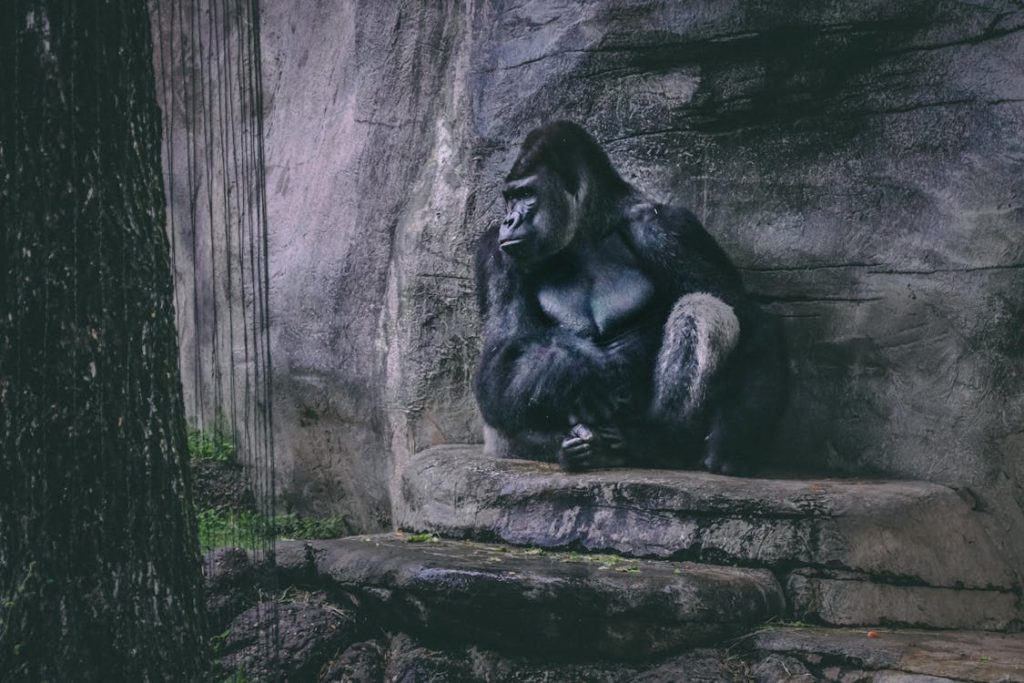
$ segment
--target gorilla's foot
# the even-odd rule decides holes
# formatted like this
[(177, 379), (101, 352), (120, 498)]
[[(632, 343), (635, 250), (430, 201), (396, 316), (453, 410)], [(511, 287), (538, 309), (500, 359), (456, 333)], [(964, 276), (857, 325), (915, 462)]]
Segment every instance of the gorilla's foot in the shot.
[(577, 423), (571, 428), (568, 436), (562, 441), (557, 456), (557, 461), (561, 467), (567, 471), (582, 471), (592, 469), (623, 466), (626, 462), (624, 441), (621, 434), (617, 428), (611, 427), (600, 429), (593, 429), (581, 423)]
[(706, 455), (702, 462), (705, 469), (712, 473), (733, 476), (750, 476), (754, 474), (754, 468), (749, 464), (736, 459), (727, 458), (716, 452), (711, 452)]

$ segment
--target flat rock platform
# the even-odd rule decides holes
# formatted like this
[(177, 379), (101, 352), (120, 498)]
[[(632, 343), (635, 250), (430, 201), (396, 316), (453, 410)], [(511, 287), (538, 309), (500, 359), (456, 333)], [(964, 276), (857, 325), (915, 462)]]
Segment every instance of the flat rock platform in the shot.
[(986, 517), (952, 488), (934, 483), (908, 481), (736, 478), (694, 471), (618, 469), (569, 474), (550, 464), (485, 457), (479, 445), (434, 447), (415, 456), (401, 475), (404, 505), (397, 520), (401, 529), (446, 537), (527, 546), (770, 569), (786, 589), (789, 617), (837, 625), (872, 624), (999, 630), (1021, 626), (1020, 578), (1003, 555)]

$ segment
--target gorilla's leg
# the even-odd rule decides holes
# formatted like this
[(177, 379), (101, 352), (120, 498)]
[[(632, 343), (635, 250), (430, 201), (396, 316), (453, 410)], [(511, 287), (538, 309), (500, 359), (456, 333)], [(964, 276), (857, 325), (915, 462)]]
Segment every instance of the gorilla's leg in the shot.
[(740, 333), (739, 322), (732, 308), (718, 298), (706, 293), (696, 293), (683, 296), (675, 303), (666, 323), (655, 369), (652, 415), (655, 421), (671, 429), (685, 430), (691, 428), (705, 407), (713, 377), (737, 345)]
[(503, 431), (485, 423), (483, 432), (484, 438), (484, 451), (486, 455), (498, 458), (517, 458), (529, 459), (546, 462), (553, 462), (561, 441), (564, 436), (564, 432), (552, 432), (532, 430), (525, 430), (512, 434)]
[(770, 458), (781, 418), (788, 400), (788, 360), (781, 326), (777, 319), (755, 310), (750, 316), (748, 328), (740, 345), (733, 353), (728, 365), (714, 383), (708, 403), (711, 407), (707, 440), (703, 463), (709, 471), (727, 474), (750, 474), (753, 456), (760, 461)]

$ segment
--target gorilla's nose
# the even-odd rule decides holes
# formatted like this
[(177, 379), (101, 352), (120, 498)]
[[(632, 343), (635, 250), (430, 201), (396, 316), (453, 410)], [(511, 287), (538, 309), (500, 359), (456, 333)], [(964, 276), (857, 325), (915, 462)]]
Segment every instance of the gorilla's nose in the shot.
[(501, 228), (504, 234), (513, 230), (522, 222), (523, 216), (519, 211), (511, 211), (506, 216), (502, 223)]
[(528, 236), (525, 231), (521, 229), (524, 221), (524, 215), (519, 211), (514, 210), (509, 212), (503, 221), (499, 233), (499, 248), (505, 253), (511, 256), (515, 256), (517, 252), (521, 252), (523, 243), (525, 243)]

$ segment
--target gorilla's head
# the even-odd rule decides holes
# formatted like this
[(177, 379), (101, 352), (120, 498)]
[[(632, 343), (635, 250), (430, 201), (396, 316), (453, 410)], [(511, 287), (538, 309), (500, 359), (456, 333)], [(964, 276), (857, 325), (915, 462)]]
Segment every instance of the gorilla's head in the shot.
[(607, 216), (615, 214), (609, 208), (631, 191), (631, 187), (616, 172), (607, 156), (594, 139), (577, 124), (566, 121), (558, 121), (534, 130), (528, 135), (513, 166), (506, 178), (503, 194), (506, 205), (506, 215), (499, 231), (499, 246), (502, 251), (522, 263), (535, 263), (556, 254), (580, 236), (583, 230), (592, 235), (603, 234), (607, 229)]

